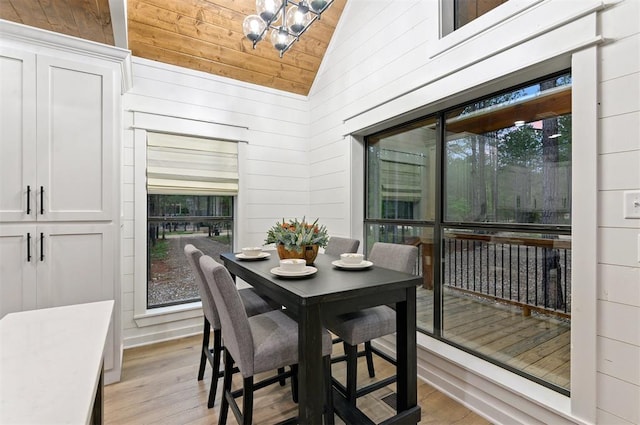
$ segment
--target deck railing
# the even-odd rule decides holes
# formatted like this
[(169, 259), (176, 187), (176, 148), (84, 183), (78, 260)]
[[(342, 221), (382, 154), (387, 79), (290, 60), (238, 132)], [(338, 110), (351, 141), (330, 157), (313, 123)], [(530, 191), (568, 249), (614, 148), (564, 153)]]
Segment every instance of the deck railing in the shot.
[(443, 282), (445, 286), (480, 296), (519, 306), (526, 316), (533, 310), (556, 314), (565, 317), (570, 317), (571, 309), (571, 241), (567, 239), (535, 238), (446, 232), (444, 242)]

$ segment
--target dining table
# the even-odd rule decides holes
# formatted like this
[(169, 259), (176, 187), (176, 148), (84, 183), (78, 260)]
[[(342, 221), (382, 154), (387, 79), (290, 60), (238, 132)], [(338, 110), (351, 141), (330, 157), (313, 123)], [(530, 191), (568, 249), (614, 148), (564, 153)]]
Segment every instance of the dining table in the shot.
[[(339, 258), (319, 253), (313, 264), (306, 268), (306, 273), (290, 276), (280, 272), (278, 253), (265, 251), (259, 258), (249, 258), (237, 253), (222, 253), (220, 258), (233, 277), (242, 279), (260, 293), (273, 299), (295, 315), (298, 322), (299, 337), (298, 346), (298, 410), (298, 424), (322, 424), (323, 400), (321, 389), (325, 386), (322, 370), (322, 335), (324, 318), (380, 305), (394, 306), (396, 313), (396, 411), (394, 416), (384, 420), (384, 425), (399, 424), (417, 424), (422, 416), (417, 401), (416, 305), (416, 287), (423, 282), (420, 276), (396, 271), (369, 264), (365, 267), (340, 267)], [(344, 395), (334, 388), (333, 399), (335, 412), (345, 423), (362, 424), (374, 424), (372, 420), (356, 407), (347, 403)]]

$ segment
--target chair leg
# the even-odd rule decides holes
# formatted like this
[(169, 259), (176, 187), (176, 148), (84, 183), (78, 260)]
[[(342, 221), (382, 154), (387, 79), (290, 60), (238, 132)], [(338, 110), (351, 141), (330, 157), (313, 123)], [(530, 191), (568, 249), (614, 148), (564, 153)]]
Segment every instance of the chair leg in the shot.
[(208, 408), (212, 408), (214, 406), (217, 389), (218, 380), (219, 376), (220, 361), (222, 348), (222, 339), (221, 330), (214, 330), (214, 341), (213, 356), (212, 375), (209, 393), (208, 404)]
[(371, 341), (368, 341), (364, 343), (365, 349), (365, 353), (368, 370), (369, 376), (371, 378), (375, 377), (375, 372), (374, 368), (372, 350)]
[(335, 425), (335, 420), (333, 402), (333, 389), (332, 385), (331, 362), (331, 356), (325, 356), (323, 359), (324, 379), (325, 391), (325, 412), (324, 421), (325, 425)]
[(222, 400), (220, 408), (219, 418), (218, 425), (226, 425), (227, 418), (229, 407), (229, 400), (226, 398), (228, 393), (230, 398), (233, 370), (233, 365), (234, 361), (232, 357), (229, 352), (225, 348), (225, 356), (224, 363), (225, 365), (223, 383), (223, 389)]
[[(280, 386), (285, 386), (286, 384), (286, 378), (281, 378), (279, 381)], [(278, 374), (283, 374), (285, 373), (285, 369), (283, 366), (282, 368), (278, 368), (277, 371)]]
[(242, 425), (252, 425), (253, 401), (253, 376), (243, 379), (243, 410)]
[(358, 349), (357, 344), (356, 346), (346, 344), (344, 345), (347, 358), (346, 363), (347, 372), (346, 375), (346, 395), (347, 401), (350, 405), (355, 406), (356, 404), (357, 366), (357, 361), (358, 357), (357, 355)]
[(203, 336), (201, 354), (199, 369), (198, 376), (198, 381), (202, 380), (204, 376), (205, 368), (207, 360), (207, 356), (206, 353), (209, 349), (210, 324), (205, 316), (204, 321)]
[(294, 403), (298, 403), (298, 365), (296, 364), (290, 366), (292, 374), (291, 379), (291, 383), (292, 399)]

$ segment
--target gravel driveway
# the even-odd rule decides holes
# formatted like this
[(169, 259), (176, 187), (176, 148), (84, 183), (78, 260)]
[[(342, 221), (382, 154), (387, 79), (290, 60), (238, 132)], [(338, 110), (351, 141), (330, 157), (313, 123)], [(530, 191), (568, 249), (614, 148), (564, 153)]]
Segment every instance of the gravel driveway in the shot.
[(167, 235), (166, 240), (168, 244), (168, 255), (165, 260), (153, 261), (151, 265), (151, 280), (148, 284), (148, 303), (150, 308), (188, 300), (199, 299), (199, 295), (195, 279), (184, 253), (183, 249), (186, 244), (192, 244), (206, 254), (219, 261), (221, 253), (233, 251), (230, 245), (216, 241), (204, 234), (193, 234), (189, 235)]

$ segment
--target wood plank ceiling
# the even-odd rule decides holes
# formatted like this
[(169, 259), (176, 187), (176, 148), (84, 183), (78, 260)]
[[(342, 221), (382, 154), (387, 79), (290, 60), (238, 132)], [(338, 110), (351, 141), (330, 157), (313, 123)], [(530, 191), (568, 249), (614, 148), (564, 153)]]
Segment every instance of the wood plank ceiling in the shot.
[[(255, 13), (255, 0), (127, 0), (127, 36), (115, 39), (129, 39), (127, 47), (136, 56), (303, 95), (308, 94), (326, 50), (347, 0), (335, 0), (331, 7), (324, 13), (321, 20), (315, 22), (293, 47), (281, 58), (268, 40), (261, 41), (254, 51), (250, 41), (245, 38), (242, 31), (242, 22), (247, 15)], [(115, 45), (109, 5), (120, 0), (0, 0), (0, 18), (109, 45)]]

